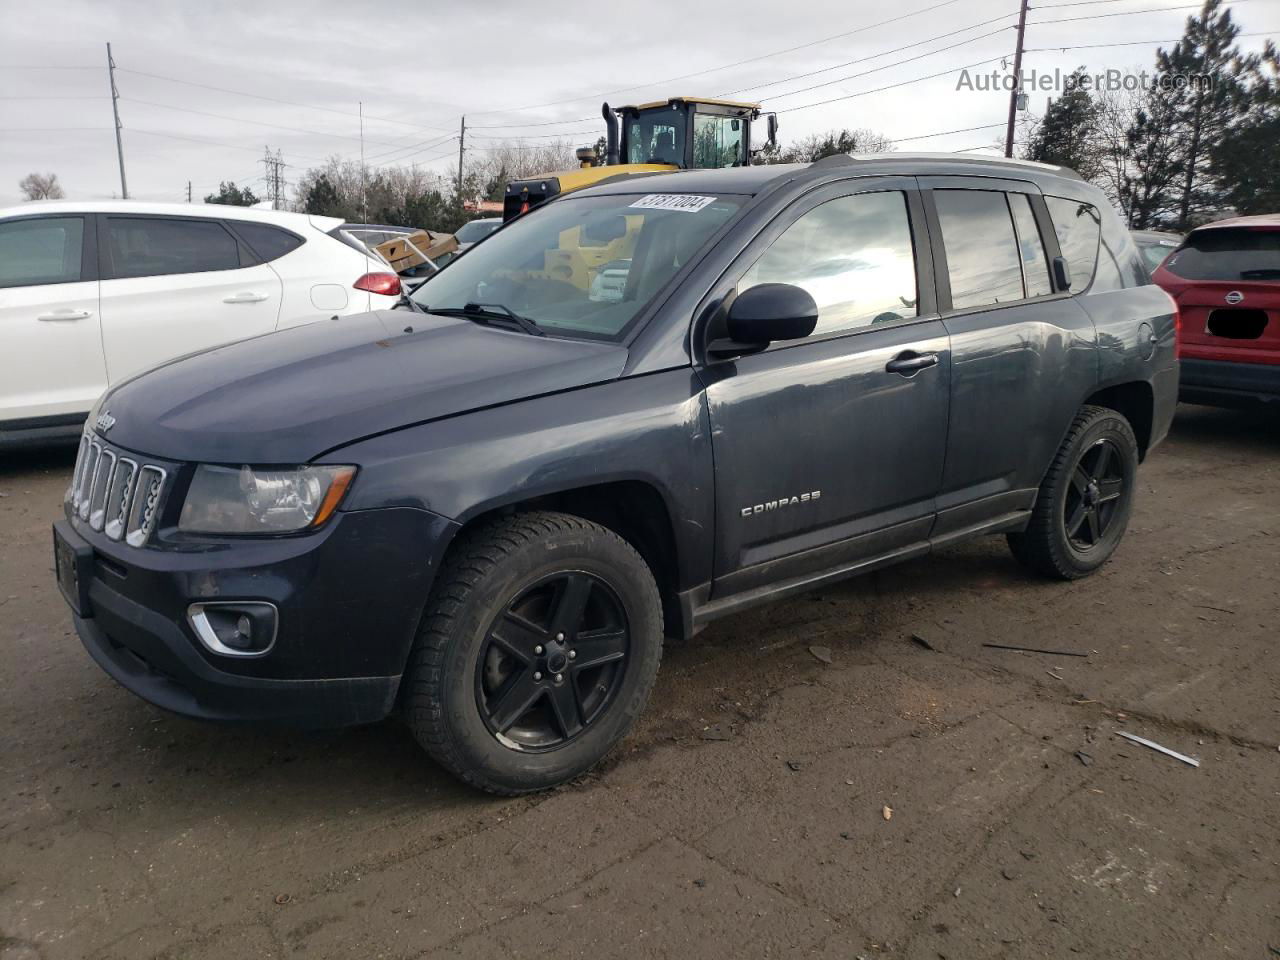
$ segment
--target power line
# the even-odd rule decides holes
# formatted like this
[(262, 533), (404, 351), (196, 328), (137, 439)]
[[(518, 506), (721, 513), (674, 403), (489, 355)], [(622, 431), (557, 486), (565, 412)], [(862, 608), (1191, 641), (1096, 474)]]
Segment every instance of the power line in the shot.
[(833, 70), (862, 63), (938, 40), (945, 39), (978, 27), (984, 26), (1015, 15), (1017, 11), (1011, 11), (1004, 14), (971, 24), (967, 26), (928, 38), (880, 52), (786, 78), (748, 86), (724, 93), (718, 96), (731, 96), (750, 90), (755, 90), (794, 80), (803, 79)]
[[(307, 128), (300, 128), (221, 114), (130, 97), (120, 98), (134, 103), (202, 116), (282, 130), (324, 137), (359, 141), (359, 137), (315, 130)], [(370, 142), (389, 146), (393, 144), (388, 141), (371, 141)]]
[(1010, 27), (1006, 26), (994, 31), (979, 35), (932, 51), (928, 51), (909, 58), (882, 65), (863, 71), (783, 93), (773, 95), (774, 99), (788, 97), (793, 95), (818, 89), (865, 76), (922, 59), (1005, 32)]
[(935, 73), (916, 77), (864, 91), (857, 92), (829, 99), (791, 107), (781, 108), (776, 112), (781, 113), (785, 112), (789, 113), (850, 99), (856, 98), (948, 75), (955, 72), (974, 68), (1003, 60), (1007, 56), (1001, 55), (961, 66), (951, 68)]
[[(1042, 52), (1053, 52), (1084, 49), (1094, 49), (1124, 46), (1144, 46), (1156, 44), (1176, 43), (1185, 38), (1178, 38), (1089, 44), (1034, 48), (1026, 48), (1025, 53)], [(1277, 29), (1237, 34), (1237, 38), (1270, 37), (1280, 32), (1280, 28)]]
[(891, 142), (897, 143), (961, 133), (1000, 128), (1005, 126), (1004, 122), (963, 128), (901, 137), (891, 138)]
[[(258, 148), (245, 147), (220, 141), (192, 137), (142, 129), (130, 126), (130, 132), (145, 135), (206, 145), (220, 146), (225, 148), (243, 150), (255, 153), (260, 153)], [(319, 163), (325, 163), (327, 159), (298, 154), (294, 154), (297, 158)]]
[(583, 100), (647, 88), (720, 71), (808, 48), (863, 32), (936, 10), (955, 3), (960, 0), (943, 0), (930, 6), (908, 13), (787, 48), (725, 64), (651, 82), (556, 101), (488, 111), (479, 111), (474, 115), (486, 115), (506, 113), (514, 113), (579, 102)]
[[(1199, 3), (1192, 5), (1184, 5), (1100, 14), (1095, 14), (1048, 20), (1029, 21), (1027, 26), (1036, 26), (1084, 21), (1091, 20), (1171, 11), (1198, 10), (1203, 9)], [(1249, 0), (1222, 0), (1223, 5), (1249, 2)]]
[[(288, 100), (173, 77), (147, 72), (120, 68), (120, 72), (205, 89), (286, 105), (327, 112), (350, 117), (358, 117), (358, 113), (334, 108)], [(440, 131), (444, 129), (437, 127), (390, 118), (365, 115), (365, 119), (401, 125), (413, 128)]]

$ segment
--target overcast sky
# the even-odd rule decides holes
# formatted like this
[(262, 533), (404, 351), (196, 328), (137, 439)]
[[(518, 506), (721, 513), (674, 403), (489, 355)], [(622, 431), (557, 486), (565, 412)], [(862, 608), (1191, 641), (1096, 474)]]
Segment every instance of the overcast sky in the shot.
[[(56, 172), (71, 198), (106, 198), (120, 192), (104, 46), (110, 40), (116, 62), (127, 176), (131, 197), (150, 200), (184, 200), (189, 179), (197, 200), (227, 178), (261, 189), (263, 148), (281, 149), (290, 181), (327, 156), (360, 157), (359, 102), (365, 104), (364, 150), (371, 163), (415, 162), (446, 173), (456, 161), (458, 117), (467, 114), (469, 149), (482, 149), (496, 138), (569, 133), (575, 143), (591, 143), (603, 128), (597, 112), (602, 98), (618, 104), (680, 93), (755, 99), (778, 111), (782, 141), (833, 128), (866, 126), (896, 139), (961, 128), (996, 127), (902, 142), (897, 149), (958, 151), (994, 143), (1003, 135), (1007, 93), (956, 90), (959, 67), (994, 59), (971, 72), (1003, 68), (999, 58), (1012, 56), (1017, 0), (906, 0), (892, 4), (821, 0), (781, 3), (776, 0), (657, 0), (566, 4), (484, 0), (397, 0), (393, 2), (129, 0), (0, 0), (0, 207), (19, 201), (18, 180), (30, 171)], [(1156, 43), (1178, 38), (1189, 11), (1173, 0), (1110, 0), (1090, 4), (1045, 0), (1028, 15), (1027, 48), (1131, 43), (1127, 46), (1030, 52), (1023, 69), (1150, 68)], [(1271, 0), (1238, 0), (1230, 5), (1251, 50), (1280, 33), (1280, 5)], [(945, 75), (880, 91), (875, 89), (944, 71)], [(1042, 112), (1047, 92), (1032, 95), (1031, 111)], [(1044, 24), (1085, 15), (1095, 19)]]

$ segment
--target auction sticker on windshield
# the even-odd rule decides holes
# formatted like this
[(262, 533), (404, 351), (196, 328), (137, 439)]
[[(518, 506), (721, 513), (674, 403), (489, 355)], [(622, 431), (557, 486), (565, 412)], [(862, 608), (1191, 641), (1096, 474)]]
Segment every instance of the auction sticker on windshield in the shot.
[(657, 194), (645, 196), (629, 205), (632, 208), (641, 208), (679, 211), (684, 212), (697, 212), (715, 201), (717, 197), (674, 194)]

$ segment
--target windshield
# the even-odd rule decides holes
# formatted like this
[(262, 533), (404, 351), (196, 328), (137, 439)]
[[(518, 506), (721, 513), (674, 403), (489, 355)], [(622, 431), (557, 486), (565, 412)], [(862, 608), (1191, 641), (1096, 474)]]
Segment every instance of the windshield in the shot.
[(501, 219), (471, 220), (456, 231), (455, 236), (459, 242), (474, 243), (486, 236), (501, 224)]
[(1135, 238), (1135, 243), (1149, 270), (1154, 271), (1168, 256), (1178, 246), (1178, 242), (1173, 240), (1154, 240), (1143, 238)]
[(1184, 279), (1204, 281), (1267, 280), (1280, 280), (1280, 231), (1227, 228), (1215, 228), (1194, 233), (1188, 238), (1184, 247), (1169, 257), (1164, 268)]
[(536, 323), (548, 334), (612, 340), (620, 339), (644, 306), (740, 207), (743, 198), (670, 194), (569, 197), (548, 204), (513, 222), (412, 292), (413, 301), (432, 311), (464, 310), (468, 304), (499, 305)]

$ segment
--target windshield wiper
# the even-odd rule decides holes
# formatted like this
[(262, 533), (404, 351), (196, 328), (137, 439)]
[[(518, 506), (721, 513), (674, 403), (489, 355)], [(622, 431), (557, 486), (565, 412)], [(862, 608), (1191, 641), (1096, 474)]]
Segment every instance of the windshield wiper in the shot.
[(547, 336), (535, 321), (520, 315), (501, 304), (469, 302), (460, 308), (437, 308), (425, 307), (426, 311), (448, 316), (457, 316), (477, 322), (491, 324), (495, 322), (512, 325), (526, 333), (536, 336)]

